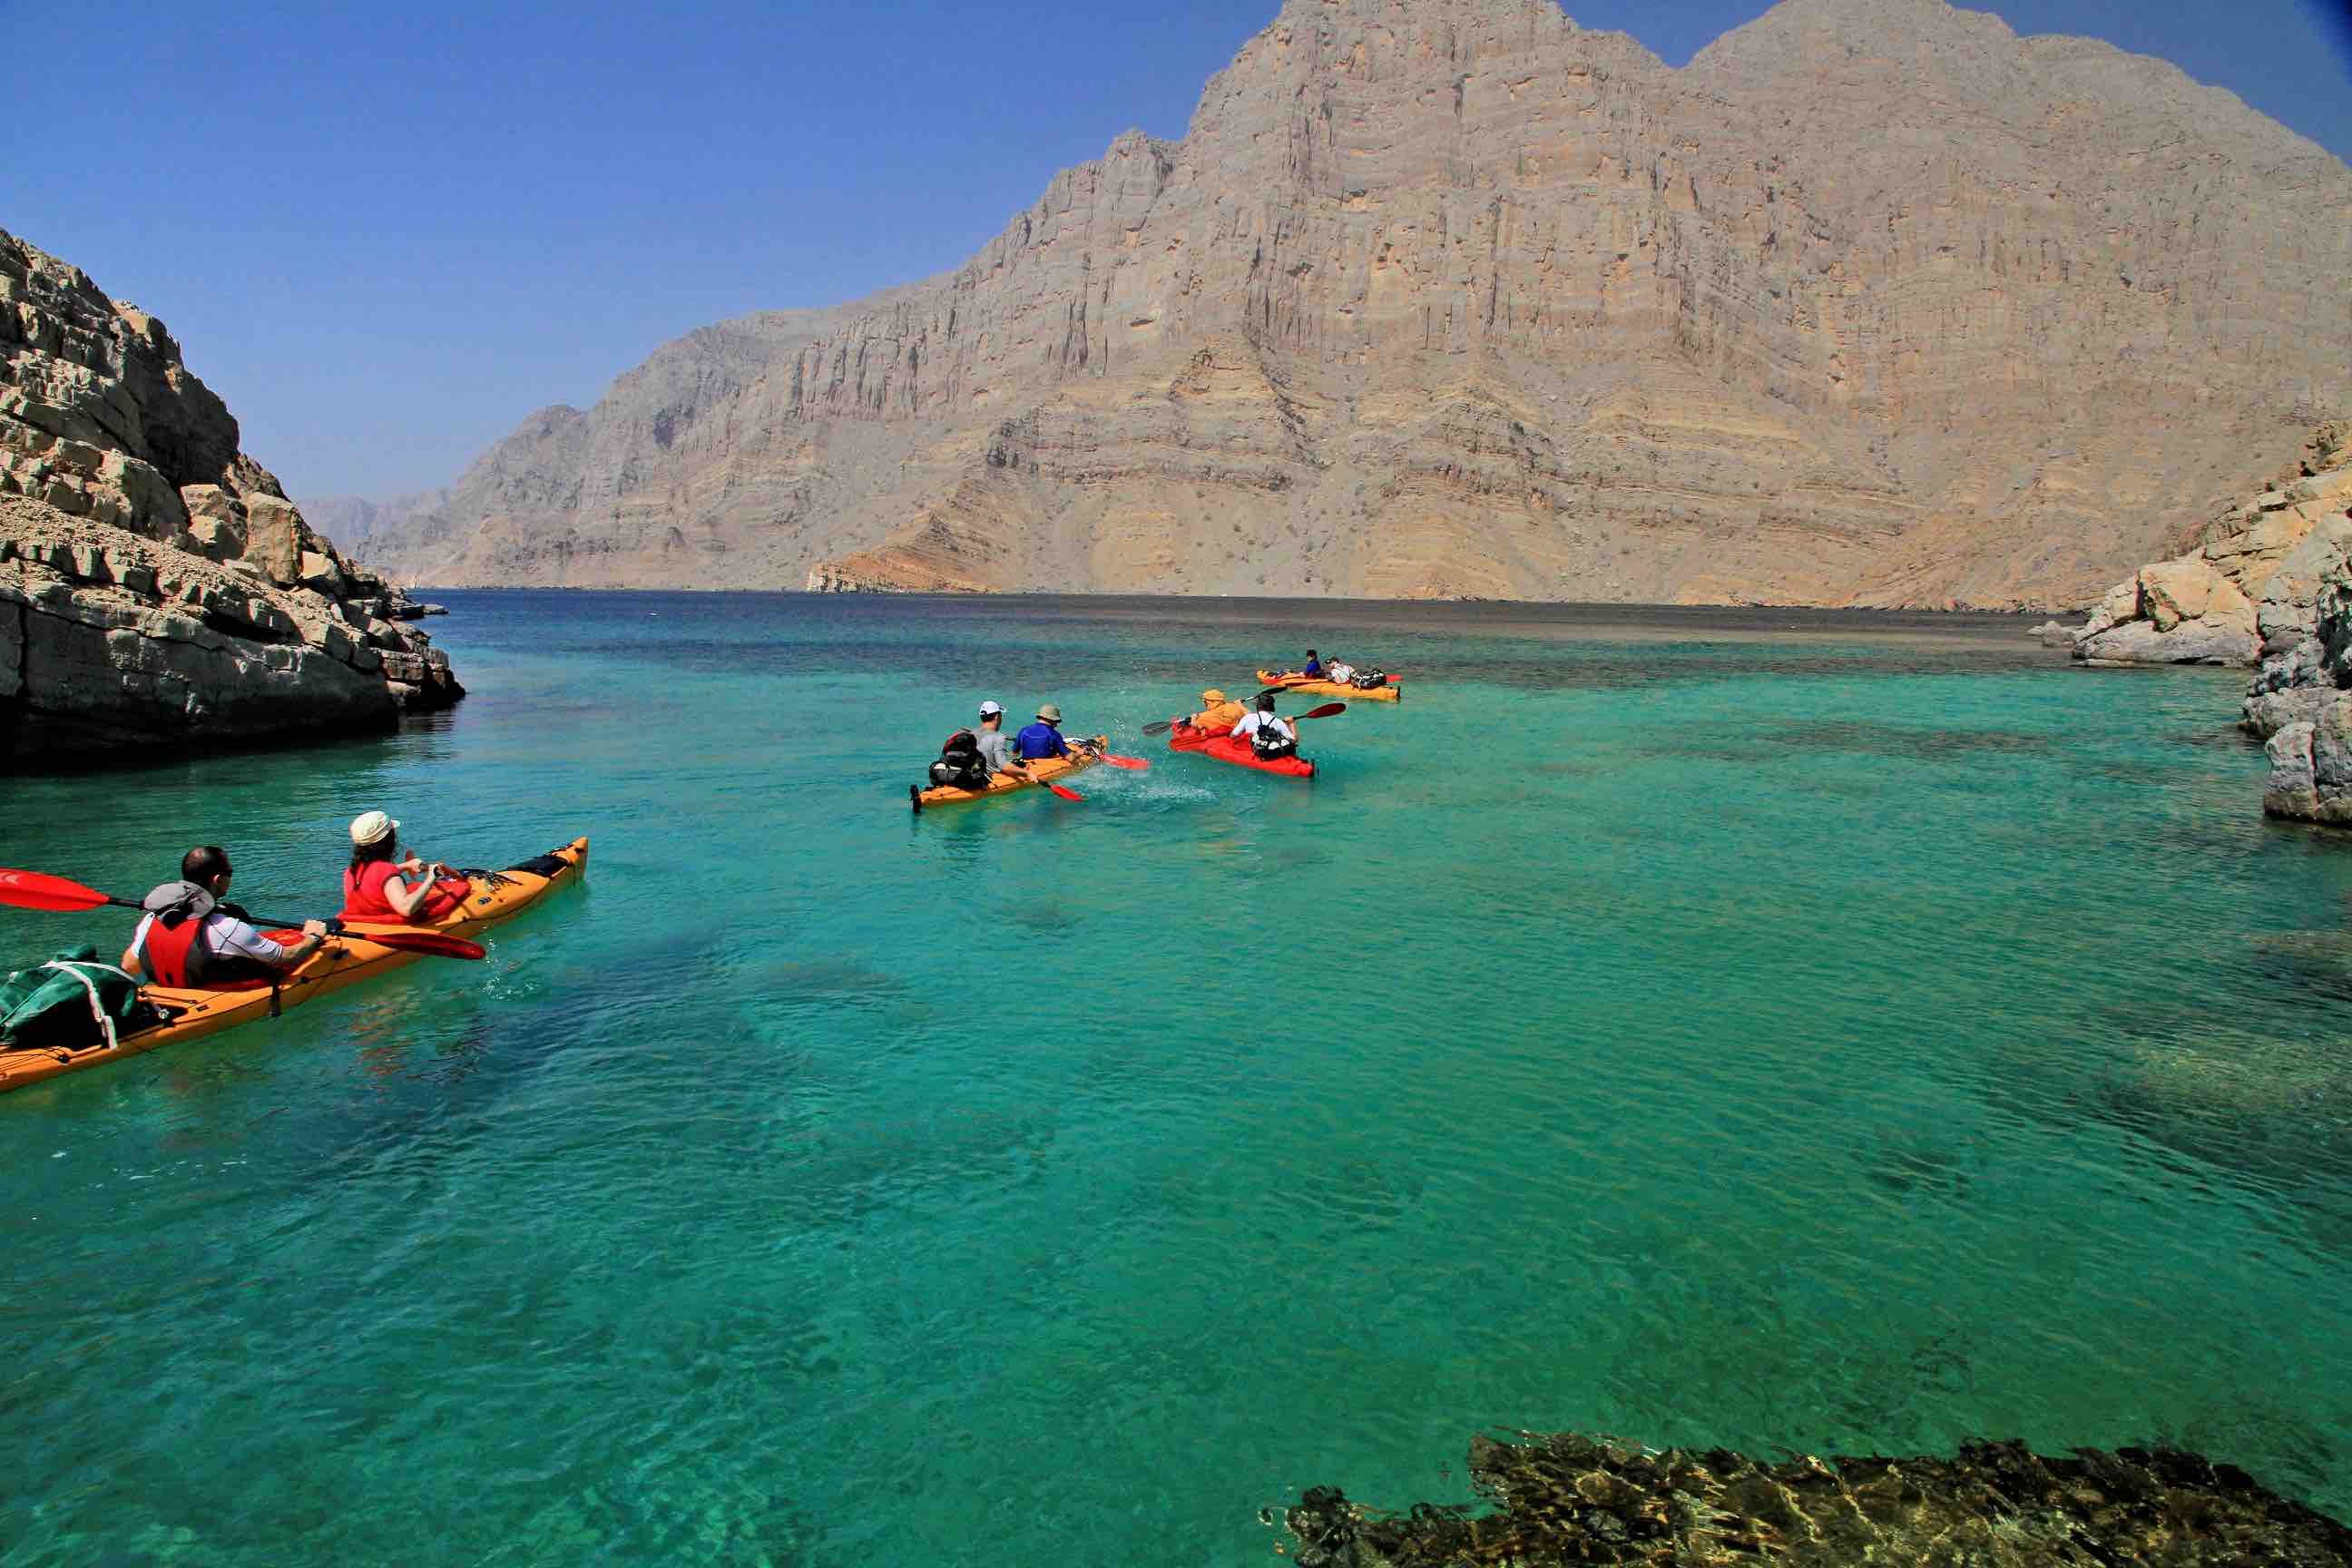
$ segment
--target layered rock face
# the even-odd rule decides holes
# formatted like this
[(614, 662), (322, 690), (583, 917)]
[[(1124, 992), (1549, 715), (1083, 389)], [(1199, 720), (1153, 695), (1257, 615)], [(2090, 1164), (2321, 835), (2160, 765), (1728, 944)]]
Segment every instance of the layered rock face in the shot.
[(109, 300), (81, 271), (0, 230), (0, 764), (24, 766), (107, 750), (233, 742), (282, 733), (386, 727), (404, 710), (446, 706), (463, 691), (425, 635), (394, 624), (408, 611), (404, 597), (312, 531), (268, 472), (239, 450), (237, 422), (188, 369), (162, 323), (135, 307)]
[(2323, 571), (2340, 559), (2347, 503), (2352, 503), (2352, 429), (2332, 421), (2315, 431), (2299, 455), (2258, 494), (2214, 520), (2199, 549), (2148, 565), (2107, 593), (2074, 637), (2074, 656), (2094, 664), (2254, 664), (2259, 658), (2293, 656), (2315, 633), (2316, 592)]
[(1549, 0), (1291, 0), (1208, 87), (1181, 142), (1122, 135), (1100, 161), (1065, 172), (992, 243), (954, 272), (831, 310), (760, 314), (706, 329), (663, 348), (590, 410), (546, 409), (482, 458), (437, 508), (371, 534), (366, 558), (417, 582), (972, 590), (1050, 589), (1989, 606), (2084, 605), (2135, 563), (2173, 553), (2287, 441), (2349, 401), (2352, 170), (2170, 66), (2076, 38), (2017, 38), (1999, 20), (1927, 0), (1790, 0), (1675, 71), (1622, 36), (1580, 30)]

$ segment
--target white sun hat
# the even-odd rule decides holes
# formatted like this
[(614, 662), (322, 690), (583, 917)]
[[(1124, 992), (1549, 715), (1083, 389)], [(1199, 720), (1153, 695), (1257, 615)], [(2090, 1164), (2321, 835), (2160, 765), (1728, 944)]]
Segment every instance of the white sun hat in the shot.
[(396, 834), (401, 825), (382, 811), (369, 811), (353, 819), (350, 827), (350, 836), (355, 847), (370, 846)]

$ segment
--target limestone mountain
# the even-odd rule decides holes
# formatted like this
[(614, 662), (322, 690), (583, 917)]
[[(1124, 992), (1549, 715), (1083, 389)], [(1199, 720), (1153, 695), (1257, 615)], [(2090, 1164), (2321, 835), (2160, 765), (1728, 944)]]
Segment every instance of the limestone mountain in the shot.
[(1208, 86), (1181, 142), (1122, 134), (1099, 161), (1064, 172), (987, 247), (953, 272), (831, 310), (763, 313), (710, 326), (661, 348), (589, 410), (548, 408), (484, 456), (437, 506), (369, 532), (365, 558), (414, 582), (1246, 593), (1985, 605), (2084, 604), (2140, 562), (2175, 553), (2320, 418), (2352, 403), (2352, 169), (2170, 65), (2078, 38), (2015, 37), (1999, 19), (1927, 0), (1790, 0), (1674, 70), (1622, 35), (1580, 30), (1549, 0), (1291, 0)]

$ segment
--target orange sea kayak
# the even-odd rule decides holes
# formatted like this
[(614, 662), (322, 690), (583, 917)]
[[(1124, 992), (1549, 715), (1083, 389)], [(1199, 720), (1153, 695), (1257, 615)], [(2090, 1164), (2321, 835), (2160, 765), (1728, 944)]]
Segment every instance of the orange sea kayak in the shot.
[[(327, 994), (417, 961), (418, 954), (370, 943), (367, 932), (425, 929), (467, 938), (529, 908), (553, 889), (578, 880), (583, 871), (589, 845), (584, 836), (554, 851), (506, 870), (474, 879), (467, 902), (445, 920), (425, 928), (371, 922), (354, 923), (272, 985), (267, 983), (216, 988), (141, 987), (147, 1020), (122, 1029), (114, 1047), (0, 1049), (0, 1093), (268, 1017)], [(275, 932), (290, 942), (299, 932)]]

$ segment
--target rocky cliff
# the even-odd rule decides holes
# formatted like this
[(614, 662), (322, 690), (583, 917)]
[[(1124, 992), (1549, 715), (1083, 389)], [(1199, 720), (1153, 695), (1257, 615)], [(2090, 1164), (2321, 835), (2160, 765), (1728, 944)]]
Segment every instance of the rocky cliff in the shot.
[(1059, 589), (1995, 606), (2084, 605), (2134, 563), (2175, 552), (2302, 429), (2352, 403), (2352, 169), (2167, 64), (2078, 38), (2016, 37), (2000, 20), (1927, 0), (1790, 0), (1672, 70), (1623, 36), (1580, 30), (1549, 0), (1291, 0), (1207, 87), (1182, 141), (1123, 134), (1099, 161), (1064, 172), (977, 255), (950, 273), (834, 310), (759, 314), (696, 331), (620, 378), (593, 410), (546, 409), (479, 460), (439, 507), (371, 536), (367, 558), (415, 582), (965, 590)]
[(132, 305), (110, 300), (79, 270), (0, 230), (0, 766), (37, 765), (91, 752), (221, 743), (279, 734), (385, 727), (403, 710), (446, 706), (463, 691), (424, 634), (396, 624), (408, 611), (404, 598), (312, 531), (270, 474), (240, 450), (237, 422), (185, 364), (163, 323)]
[(2110, 589), (2074, 635), (2074, 657), (2097, 665), (2187, 663), (2248, 666), (2266, 658), (2273, 689), (2293, 685), (2298, 652), (2315, 634), (2319, 579), (2329, 566), (2338, 563), (2352, 525), (2345, 515), (2352, 489), (2352, 427), (2331, 421), (2312, 433), (2298, 456), (2243, 503), (2226, 510), (2207, 527), (2198, 547), (2178, 557), (2143, 566), (2134, 576)]

